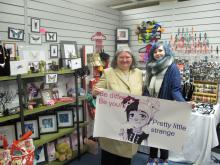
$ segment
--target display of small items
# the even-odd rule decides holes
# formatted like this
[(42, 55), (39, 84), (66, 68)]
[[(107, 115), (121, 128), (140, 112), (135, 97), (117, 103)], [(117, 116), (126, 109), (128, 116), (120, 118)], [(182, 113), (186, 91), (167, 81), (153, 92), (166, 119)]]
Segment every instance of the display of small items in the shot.
[(217, 81), (213, 82), (203, 81), (194, 81), (193, 84), (195, 88), (194, 91), (192, 98), (192, 100), (196, 102), (207, 103), (216, 104), (218, 99), (218, 83)]
[(210, 62), (202, 60), (198, 62), (193, 62), (191, 66), (190, 64), (190, 71), (193, 76), (193, 79), (196, 80), (207, 81), (211, 81), (220, 80), (220, 75), (219, 71), (220, 67), (220, 64), (216, 62)]
[(197, 112), (201, 114), (206, 114), (207, 115), (211, 114), (215, 112), (213, 106), (213, 104), (201, 103), (196, 103), (193, 109), (192, 110), (193, 112)]
[(190, 73), (189, 61), (185, 59), (175, 59), (175, 62), (180, 72), (181, 76), (181, 81), (182, 85), (186, 82), (192, 82), (192, 75)]

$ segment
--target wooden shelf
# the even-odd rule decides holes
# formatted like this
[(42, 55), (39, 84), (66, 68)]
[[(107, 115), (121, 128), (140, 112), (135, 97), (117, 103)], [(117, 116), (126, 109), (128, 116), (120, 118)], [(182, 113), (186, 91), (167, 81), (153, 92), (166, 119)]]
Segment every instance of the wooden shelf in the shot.
[[(38, 108), (34, 108), (33, 110), (29, 110), (25, 109), (24, 112), (24, 116), (27, 116), (38, 113), (49, 110), (53, 110), (53, 109), (67, 105), (71, 105), (71, 104), (75, 105), (75, 102), (63, 102), (59, 103), (54, 104), (56, 105), (50, 106), (42, 106)], [(4, 116), (0, 117), (0, 123), (1, 123), (11, 120), (16, 119), (20, 117), (20, 116), (19, 112), (18, 114), (8, 115), (10, 116)], [(85, 100), (85, 97), (83, 96), (81, 97), (79, 97), (79, 101)]]
[[(74, 73), (74, 70), (66, 69), (61, 69), (63, 70), (55, 71), (50, 71), (41, 73), (41, 72), (38, 73), (24, 74), (21, 75), (21, 78), (29, 78), (38, 77), (42, 77), (46, 75), (47, 74), (51, 74), (49, 73), (54, 74), (52, 73), (61, 75), (64, 74), (69, 74)], [(0, 79), (0, 81), (4, 81), (15, 80), (17, 79), (17, 76), (1, 76)]]
[(204, 96), (215, 97), (216, 97), (216, 94), (207, 93), (199, 92), (194, 92), (194, 95)]
[[(76, 125), (75, 127), (69, 128), (63, 128), (58, 130), (58, 133), (54, 133), (42, 135), (41, 134), (40, 139), (36, 140), (34, 140), (34, 144), (36, 148), (43, 145), (56, 139), (65, 135), (70, 134), (75, 130), (76, 130)], [(85, 123), (81, 123), (79, 124), (80, 128), (85, 126), (89, 124), (89, 122), (83, 122)]]

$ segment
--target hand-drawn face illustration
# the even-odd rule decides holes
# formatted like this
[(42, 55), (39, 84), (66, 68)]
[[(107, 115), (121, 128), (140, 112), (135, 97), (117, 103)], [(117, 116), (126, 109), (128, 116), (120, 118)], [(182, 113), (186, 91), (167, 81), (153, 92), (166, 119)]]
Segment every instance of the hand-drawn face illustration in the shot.
[(127, 96), (127, 97), (123, 99), (122, 104), (123, 107), (125, 107), (125, 109), (127, 120), (129, 127), (125, 128), (121, 128), (119, 135), (120, 136), (125, 140), (135, 143), (140, 144), (145, 140), (146, 141), (149, 135), (145, 132), (144, 132), (143, 128), (146, 126), (148, 126), (153, 119), (155, 114), (159, 109), (159, 104), (157, 100), (147, 100), (145, 103), (141, 102), (140, 101), (140, 100), (130, 96)]
[(144, 111), (138, 110), (139, 111), (135, 110), (134, 111), (130, 111), (128, 120), (129, 120), (130, 125), (134, 128), (141, 128), (148, 124), (149, 115)]

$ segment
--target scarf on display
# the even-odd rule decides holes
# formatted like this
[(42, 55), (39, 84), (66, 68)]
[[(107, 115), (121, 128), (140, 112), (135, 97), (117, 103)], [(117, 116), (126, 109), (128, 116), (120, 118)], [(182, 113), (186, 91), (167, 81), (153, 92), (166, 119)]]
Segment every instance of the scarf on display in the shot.
[(148, 89), (150, 96), (157, 97), (161, 86), (163, 81), (164, 76), (169, 66), (173, 63), (174, 59), (173, 56), (165, 56), (165, 57), (158, 61), (152, 61), (147, 64), (146, 75), (146, 81), (145, 79), (146, 88)]

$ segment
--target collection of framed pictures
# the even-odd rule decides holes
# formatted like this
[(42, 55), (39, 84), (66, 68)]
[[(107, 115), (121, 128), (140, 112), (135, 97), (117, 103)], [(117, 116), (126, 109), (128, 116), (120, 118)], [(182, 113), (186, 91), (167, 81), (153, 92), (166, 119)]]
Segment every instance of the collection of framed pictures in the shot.
[[(25, 120), (24, 125), (25, 132), (32, 131), (32, 133), (31, 138), (35, 139), (39, 139), (40, 135), (52, 133), (57, 133), (59, 128), (65, 128), (74, 127), (74, 123), (76, 123), (77, 122), (76, 117), (76, 107), (72, 106), (70, 108), (70, 106), (64, 109), (56, 110), (54, 114), (43, 115), (39, 115), (38, 117), (28, 120)], [(12, 143), (14, 139), (18, 139), (20, 138), (22, 134), (21, 127), (21, 122), (16, 122), (15, 124), (0, 126), (0, 134), (6, 136), (9, 144), (13, 144)], [(83, 106), (79, 106), (78, 108), (79, 114), (79, 122), (84, 122), (84, 113)], [(2, 142), (0, 140), (0, 147), (2, 146)]]
[(61, 62), (63, 67), (72, 69), (72, 70), (81, 68), (82, 67), (82, 63), (81, 59), (78, 54), (78, 50), (76, 41), (60, 41), (61, 55)]
[(129, 47), (129, 28), (117, 28), (116, 31), (116, 51), (120, 49), (127, 48)]

